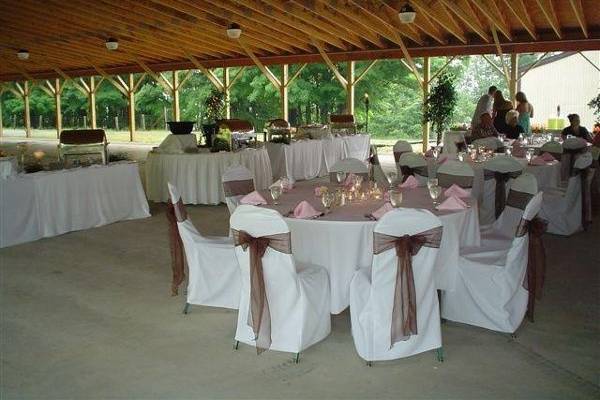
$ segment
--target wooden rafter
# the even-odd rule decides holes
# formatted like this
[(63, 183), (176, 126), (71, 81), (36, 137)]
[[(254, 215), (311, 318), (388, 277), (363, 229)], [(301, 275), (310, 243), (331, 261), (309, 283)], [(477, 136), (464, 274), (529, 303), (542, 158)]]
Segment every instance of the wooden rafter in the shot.
[(562, 38), (562, 34), (559, 20), (554, 7), (552, 0), (535, 0), (538, 5), (547, 21), (559, 39)]
[(474, 11), (469, 1), (470, 0), (460, 0), (456, 1), (452, 0), (441, 0), (441, 1), (447, 9), (451, 11), (468, 27), (487, 43), (489, 43), (490, 39), (477, 15)]
[(582, 52), (578, 52), (583, 58), (591, 64), (594, 68), (600, 72), (600, 67), (597, 65), (584, 54)]
[(445, 71), (450, 64), (456, 57), (457, 56), (452, 56), (451, 58), (447, 60), (445, 64), (441, 67), (428, 79), (428, 83), (430, 83), (438, 76)]
[(588, 38), (589, 36), (587, 25), (585, 18), (585, 13), (582, 4), (581, 0), (569, 0), (571, 6), (578, 22), (580, 26), (585, 37)]
[(418, 12), (422, 12), (437, 23), (463, 43), (468, 43), (464, 32), (442, 2), (438, 1), (427, 5), (425, 3), (415, 2), (412, 3)]
[(319, 53), (336, 78), (340, 83), (343, 87), (347, 87), (348, 83), (347, 79), (343, 76), (335, 65), (328, 56), (323, 49), (322, 45), (316, 41), (313, 41), (313, 44), (317, 49)]
[(502, 14), (499, 9), (494, 0), (471, 0), (472, 4), (481, 11), (488, 20), (490, 24), (493, 24), (508, 40), (512, 40), (512, 36), (510, 27)]
[(271, 72), (269, 68), (265, 66), (251, 50), (245, 46), (244, 42), (240, 38), (240, 46), (245, 50), (249, 57), (253, 60), (256, 65), (272, 84), (278, 89), (282, 87), (281, 81)]
[(533, 68), (541, 62), (549, 53), (550, 52), (546, 52), (535, 61), (529, 65), (528, 66), (520, 75), (517, 79), (518, 80), (519, 80)]
[(524, 0), (503, 0), (503, 1), (507, 8), (511, 11), (513, 15), (531, 36), (534, 40), (538, 39), (535, 26), (532, 21), (528, 10)]
[(292, 76), (288, 78), (287, 82), (284, 83), (285, 86), (289, 86), (300, 74), (307, 65), (306, 63), (300, 66)]
[(504, 73), (505, 79), (506, 79), (508, 83), (510, 79), (510, 76), (508, 68), (504, 60), (504, 56), (501, 45), (500, 44), (497, 32), (494, 24), (491, 24), (491, 28), (492, 34), (497, 51), (497, 55), (498, 55), (502, 64), (502, 68)]

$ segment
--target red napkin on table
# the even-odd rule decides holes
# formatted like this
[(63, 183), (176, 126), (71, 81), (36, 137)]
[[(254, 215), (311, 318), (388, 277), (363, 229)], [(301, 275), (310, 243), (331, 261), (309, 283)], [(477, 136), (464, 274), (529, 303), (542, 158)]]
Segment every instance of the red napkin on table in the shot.
[(385, 204), (371, 214), (371, 216), (377, 220), (379, 220), (384, 215), (395, 208), (388, 202), (386, 202)]
[(241, 204), (252, 205), (262, 205), (267, 204), (267, 202), (259, 192), (255, 191), (253, 191), (242, 198), (240, 201)]
[(405, 182), (398, 186), (401, 188), (406, 189), (413, 189), (418, 187), (419, 185), (417, 179), (413, 176), (412, 175), (408, 177)]
[(459, 198), (470, 197), (471, 193), (470, 191), (463, 188), (455, 184), (452, 184), (449, 188), (445, 190), (444, 194), (446, 197), (450, 197), (454, 196)]
[(321, 215), (322, 213), (316, 210), (311, 204), (304, 200), (303, 200), (294, 208), (293, 213), (293, 218), (306, 219), (314, 218)]
[(467, 204), (464, 201), (459, 198), (455, 196), (451, 196), (448, 198), (437, 207), (437, 210), (459, 210), (468, 208)]

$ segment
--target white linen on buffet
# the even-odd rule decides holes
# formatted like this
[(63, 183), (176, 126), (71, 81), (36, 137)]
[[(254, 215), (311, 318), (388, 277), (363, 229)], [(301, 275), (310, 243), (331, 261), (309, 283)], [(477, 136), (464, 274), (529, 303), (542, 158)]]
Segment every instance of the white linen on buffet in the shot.
[(288, 145), (280, 143), (265, 143), (268, 151), (274, 178), (287, 177), (291, 180), (307, 180), (326, 175), (330, 172), (330, 168), (338, 161), (347, 158), (356, 158), (364, 161), (369, 157), (370, 135), (357, 134), (352, 136), (334, 137), (330, 136), (320, 140), (302, 140), (293, 142)]
[(16, 175), (17, 171), (17, 159), (13, 155), (8, 157), (0, 157), (0, 179), (4, 179)]
[[(337, 314), (343, 311), (349, 304), (349, 286), (355, 271), (371, 265), (373, 256), (373, 230), (376, 223), (364, 216), (380, 208), (383, 200), (370, 200), (334, 208), (331, 213), (317, 219), (301, 219), (289, 218), (285, 219), (292, 233), (292, 246), (295, 258), (300, 262), (320, 265), (327, 268), (330, 277), (331, 293), (331, 313)], [(438, 211), (434, 209), (426, 187), (403, 191), (403, 207), (429, 209), (441, 219), (444, 231), (434, 274), (437, 289), (452, 290), (458, 267), (459, 246), (480, 246), (477, 203), (465, 198), (470, 207), (465, 210), (451, 211)], [(279, 200), (280, 205), (273, 205), (267, 192), (262, 193), (269, 203), (266, 207), (275, 209), (286, 216), (300, 201), (307, 200), (316, 210), (323, 210), (320, 199), (314, 196), (314, 182), (299, 182), (293, 190), (283, 195)], [(337, 187), (323, 181), (323, 185)]]
[(146, 187), (149, 200), (157, 202), (167, 202), (169, 198), (167, 183), (171, 181), (180, 191), (184, 204), (218, 204), (226, 201), (221, 179), (226, 169), (233, 165), (242, 165), (249, 169), (254, 174), (254, 181), (256, 189), (266, 189), (272, 182), (271, 169), (268, 152), (264, 149), (246, 149), (235, 152), (223, 152), (213, 153), (205, 152), (185, 154), (165, 154), (149, 152), (146, 163)]
[(184, 153), (188, 150), (197, 149), (197, 138), (195, 134), (175, 135), (169, 133), (164, 139), (159, 146), (159, 152), (166, 153), (176, 154), (180, 154)]
[(141, 183), (137, 163), (121, 162), (106, 166), (96, 165), (90, 167), (53, 171), (44, 171), (31, 174), (22, 174), (13, 179), (0, 180), (0, 208), (1, 214), (0, 247), (5, 247), (61, 234), (72, 231), (92, 228), (123, 220), (150, 217), (148, 205)]

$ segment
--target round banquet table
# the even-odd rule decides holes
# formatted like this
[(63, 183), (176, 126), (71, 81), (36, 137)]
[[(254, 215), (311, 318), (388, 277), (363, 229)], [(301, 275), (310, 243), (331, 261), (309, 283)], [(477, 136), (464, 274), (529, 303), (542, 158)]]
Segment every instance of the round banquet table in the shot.
[[(291, 217), (285, 218), (291, 232), (293, 256), (298, 261), (323, 266), (328, 270), (331, 290), (331, 314), (338, 314), (349, 306), (349, 287), (355, 272), (360, 268), (371, 266), (373, 254), (373, 231), (377, 222), (365, 216), (376, 210), (384, 204), (384, 200), (368, 200), (333, 208), (331, 213), (315, 219), (298, 219)], [(439, 217), (444, 229), (440, 248), (435, 267), (435, 280), (436, 288), (444, 290), (453, 290), (459, 259), (459, 246), (480, 246), (480, 241), (477, 202), (465, 198), (470, 207), (464, 210), (446, 211), (438, 211), (434, 209), (426, 187), (403, 191), (403, 207), (427, 209)], [(263, 196), (271, 203), (263, 207), (275, 209), (285, 216), (302, 200), (307, 200), (316, 210), (323, 210), (320, 199), (314, 195), (314, 188), (317, 184), (313, 182), (299, 182), (290, 192), (283, 194), (278, 205), (273, 204), (267, 191), (263, 191)], [(321, 184), (335, 188), (336, 186), (320, 180)], [(445, 200), (442, 194), (440, 201)]]
[(268, 154), (265, 148), (257, 149), (248, 148), (240, 151), (211, 153), (207, 150), (196, 153), (174, 154), (162, 153), (154, 151), (149, 152), (146, 162), (146, 187), (148, 199), (157, 202), (167, 202), (169, 198), (167, 183), (170, 182), (177, 187), (185, 204), (218, 204), (225, 201), (225, 196), (222, 184), (222, 176), (226, 169), (233, 165), (242, 165), (249, 169), (254, 175), (255, 187), (259, 189), (266, 189), (272, 182), (271, 168)]

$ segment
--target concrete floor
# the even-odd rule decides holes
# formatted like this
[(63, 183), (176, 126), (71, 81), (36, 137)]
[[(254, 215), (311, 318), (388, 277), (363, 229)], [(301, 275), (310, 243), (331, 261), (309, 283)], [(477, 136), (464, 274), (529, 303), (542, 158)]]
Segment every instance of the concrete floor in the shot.
[[(600, 249), (600, 221), (590, 231), (566, 238), (547, 235), (548, 270), (544, 298), (537, 304), (535, 324), (524, 322), (515, 341), (502, 334), (450, 322), (443, 325), (443, 339), (446, 361), (438, 363), (433, 352), (391, 362), (375, 363), (371, 369), (356, 355), (350, 331), (349, 312), (332, 317), (332, 335), (302, 353), (299, 365), (293, 363), (291, 354), (268, 351), (257, 357), (253, 348), (241, 345), (236, 352), (232, 348), (237, 312), (195, 306), (188, 315), (181, 314), (184, 296), (170, 297), (170, 262), (164, 206), (151, 204), (152, 217), (59, 236), (0, 250), (0, 326), (1, 340), (0, 399), (126, 399), (249, 398), (340, 399), (393, 398), (600, 399)], [(225, 206), (188, 206), (189, 214), (200, 231), (208, 235), (226, 234), (229, 214)]]

